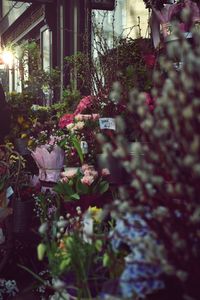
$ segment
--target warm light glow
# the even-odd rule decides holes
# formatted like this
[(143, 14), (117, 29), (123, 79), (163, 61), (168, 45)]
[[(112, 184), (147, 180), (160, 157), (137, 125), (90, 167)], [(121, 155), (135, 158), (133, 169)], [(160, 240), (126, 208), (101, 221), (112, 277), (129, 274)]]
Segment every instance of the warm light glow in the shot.
[(5, 64), (9, 66), (10, 67), (12, 66), (14, 57), (11, 51), (5, 50), (2, 52), (2, 59), (4, 63)]

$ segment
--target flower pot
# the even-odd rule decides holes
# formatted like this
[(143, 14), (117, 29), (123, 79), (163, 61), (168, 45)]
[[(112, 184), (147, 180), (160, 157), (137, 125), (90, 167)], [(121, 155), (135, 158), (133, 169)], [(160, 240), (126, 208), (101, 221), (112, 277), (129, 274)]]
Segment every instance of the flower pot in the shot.
[(13, 220), (13, 232), (18, 234), (22, 234), (27, 232), (30, 230), (30, 226), (32, 218), (33, 213), (34, 201), (33, 199), (28, 199), (25, 201), (21, 201), (21, 199), (19, 198), (15, 198), (14, 201)]
[(20, 154), (23, 156), (23, 155), (27, 155), (31, 153), (30, 152), (27, 147), (28, 145), (28, 139), (26, 139), (18, 138), (17, 140), (16, 138), (14, 144), (16, 149), (19, 153)]

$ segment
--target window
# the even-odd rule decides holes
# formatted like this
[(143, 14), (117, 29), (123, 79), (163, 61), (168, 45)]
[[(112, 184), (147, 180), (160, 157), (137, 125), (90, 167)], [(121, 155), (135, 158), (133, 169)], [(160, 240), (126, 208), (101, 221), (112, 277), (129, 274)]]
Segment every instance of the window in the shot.
[(51, 67), (51, 43), (52, 45), (51, 38), (51, 32), (48, 27), (47, 28), (46, 26), (41, 29), (41, 45), (42, 63), (42, 67), (44, 71), (50, 71)]

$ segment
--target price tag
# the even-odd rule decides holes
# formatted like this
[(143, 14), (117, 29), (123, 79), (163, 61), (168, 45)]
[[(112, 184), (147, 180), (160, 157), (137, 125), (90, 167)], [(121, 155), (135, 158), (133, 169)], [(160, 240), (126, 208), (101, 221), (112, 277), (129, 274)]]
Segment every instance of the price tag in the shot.
[(90, 215), (86, 213), (85, 217), (84, 215), (83, 224), (83, 240), (86, 242), (91, 244), (92, 242), (91, 238), (90, 237), (93, 233), (93, 220)]
[(11, 186), (10, 185), (7, 189), (6, 194), (6, 198), (8, 198), (14, 194), (14, 192)]
[(105, 129), (116, 130), (116, 128), (115, 119), (113, 118), (100, 118), (99, 121), (100, 129)]

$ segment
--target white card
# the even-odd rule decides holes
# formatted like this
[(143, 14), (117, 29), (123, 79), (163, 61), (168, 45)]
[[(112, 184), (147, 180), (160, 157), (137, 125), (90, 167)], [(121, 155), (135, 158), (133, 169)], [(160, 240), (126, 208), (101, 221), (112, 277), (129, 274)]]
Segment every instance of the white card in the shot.
[(8, 198), (14, 194), (14, 192), (11, 186), (9, 186), (6, 191), (6, 198)]
[(105, 129), (116, 130), (116, 128), (115, 119), (113, 118), (100, 118), (99, 121), (100, 129)]
[(90, 237), (93, 233), (93, 220), (90, 215), (86, 213), (83, 220), (83, 240), (86, 242), (91, 244), (92, 242), (91, 238)]

